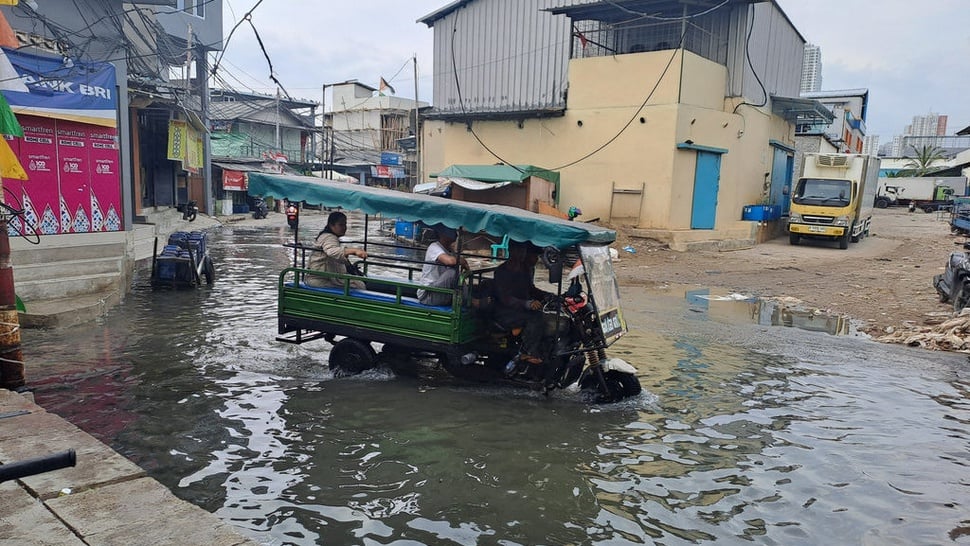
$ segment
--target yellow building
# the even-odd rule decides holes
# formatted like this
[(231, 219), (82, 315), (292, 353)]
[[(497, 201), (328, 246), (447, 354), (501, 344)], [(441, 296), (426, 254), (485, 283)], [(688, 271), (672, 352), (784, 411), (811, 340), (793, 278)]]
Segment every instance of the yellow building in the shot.
[[(797, 98), (804, 40), (774, 2), (727, 1), (707, 10), (664, 0), (629, 2), (548, 2), (529, 0), (513, 8), (502, 2), (472, 0), (455, 2), (421, 20), (435, 29), (435, 106), (424, 118), (420, 141), (424, 176), (453, 164), (530, 164), (561, 173), (559, 208), (581, 207), (584, 219), (597, 218), (612, 224), (635, 226), (640, 234), (668, 242), (672, 248), (684, 250), (697, 241), (728, 246), (764, 238), (775, 231), (777, 222), (741, 220), (746, 205), (772, 205), (776, 216), (786, 211), (794, 154), (794, 123), (827, 114), (817, 102)], [(632, 7), (656, 15), (630, 24)], [(465, 41), (469, 28), (477, 28), (478, 46)], [(502, 36), (482, 39), (481, 29), (493, 29)]]

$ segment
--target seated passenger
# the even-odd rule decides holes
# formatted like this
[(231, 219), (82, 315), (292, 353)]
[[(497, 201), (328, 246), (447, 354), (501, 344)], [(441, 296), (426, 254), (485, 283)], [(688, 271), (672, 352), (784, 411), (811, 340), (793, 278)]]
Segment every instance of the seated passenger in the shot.
[[(466, 260), (455, 255), (453, 247), (457, 239), (457, 231), (439, 224), (434, 230), (437, 236), (437, 240), (429, 245), (424, 258), (425, 263), (419, 281), (420, 285), (442, 288), (456, 288), (458, 283), (459, 267), (468, 269), (468, 264)], [(416, 295), (421, 303), (434, 306), (452, 305), (452, 294), (427, 291), (419, 288)]]
[(494, 272), (494, 292), (497, 302), (493, 317), (502, 326), (509, 329), (523, 326), (520, 360), (532, 363), (542, 363), (540, 345), (545, 332), (545, 322), (542, 310), (543, 300), (551, 294), (537, 288), (534, 283), (535, 266), (538, 259), (538, 253), (530, 250), (530, 244), (512, 241), (509, 245), (509, 258)]
[[(309, 269), (332, 273), (347, 274), (350, 265), (349, 256), (356, 256), (362, 259), (366, 259), (367, 255), (366, 251), (357, 248), (343, 247), (340, 242), (339, 237), (345, 235), (347, 230), (347, 216), (341, 212), (333, 212), (329, 215), (326, 227), (318, 235), (314, 243), (315, 250), (311, 254), (308, 265)], [(343, 280), (335, 277), (311, 275), (305, 275), (306, 284), (316, 287), (334, 287), (341, 288), (345, 285)], [(350, 289), (365, 289), (364, 281), (357, 280), (350, 280)]]

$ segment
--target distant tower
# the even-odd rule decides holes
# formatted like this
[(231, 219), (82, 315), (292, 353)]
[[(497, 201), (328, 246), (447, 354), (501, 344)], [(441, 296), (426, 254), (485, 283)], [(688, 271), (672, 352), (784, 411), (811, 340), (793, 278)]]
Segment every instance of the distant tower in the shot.
[(865, 135), (863, 141), (863, 154), (877, 156), (879, 147), (879, 135)]
[[(905, 155), (908, 144), (905, 137), (909, 136), (918, 137), (930, 137), (937, 136), (941, 137), (946, 135), (948, 116), (931, 113), (925, 115), (913, 116), (911, 124), (906, 126), (902, 138), (894, 139), (892, 153), (893, 157), (899, 157)], [(928, 141), (924, 139), (921, 143), (926, 144), (935, 145), (932, 140)]]
[(821, 91), (822, 79), (822, 67), (820, 47), (812, 44), (806, 44), (804, 47), (801, 79), (800, 88), (800, 93), (813, 92)]
[(944, 115), (940, 115), (932, 112), (926, 115), (914, 116), (912, 124), (907, 127), (905, 134), (908, 136), (945, 136), (948, 116)]

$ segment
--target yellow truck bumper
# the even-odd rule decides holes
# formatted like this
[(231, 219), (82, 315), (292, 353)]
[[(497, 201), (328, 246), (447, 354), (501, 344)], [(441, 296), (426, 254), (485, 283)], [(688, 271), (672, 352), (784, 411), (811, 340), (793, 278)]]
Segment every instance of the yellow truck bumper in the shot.
[(842, 237), (847, 229), (846, 227), (838, 226), (823, 226), (799, 224), (789, 224), (788, 228), (790, 233), (809, 236)]

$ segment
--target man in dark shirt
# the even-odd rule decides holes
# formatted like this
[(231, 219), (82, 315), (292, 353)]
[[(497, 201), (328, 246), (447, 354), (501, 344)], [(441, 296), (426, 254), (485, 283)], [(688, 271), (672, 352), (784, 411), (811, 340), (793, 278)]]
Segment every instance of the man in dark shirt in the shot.
[(544, 322), (542, 314), (543, 299), (551, 295), (535, 287), (534, 272), (538, 256), (537, 252), (530, 252), (530, 245), (513, 241), (509, 245), (509, 258), (496, 269), (494, 276), (494, 292), (498, 304), (494, 313), (495, 320), (504, 327), (511, 328), (523, 327), (522, 339), (521, 360), (534, 364), (541, 363), (540, 346), (544, 332)]

